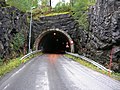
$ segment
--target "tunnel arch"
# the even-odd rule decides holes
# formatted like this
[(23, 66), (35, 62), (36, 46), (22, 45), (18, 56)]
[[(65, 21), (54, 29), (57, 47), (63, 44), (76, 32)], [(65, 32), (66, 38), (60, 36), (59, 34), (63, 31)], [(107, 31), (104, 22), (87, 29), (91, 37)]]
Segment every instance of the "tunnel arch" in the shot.
[[(44, 47), (46, 46), (42, 45), (43, 43), (46, 37), (47, 40), (48, 38), (48, 40), (45, 42), (49, 42), (49, 41), (47, 41), (50, 40), (50, 41), (51, 42), (53, 42), (54, 43), (51, 43), (53, 45), (56, 43), (54, 42), (52, 41), (55, 41), (53, 40), (55, 39), (51, 40), (50, 39), (51, 37), (51, 39), (58, 36), (55, 34), (59, 34), (58, 37), (59, 35), (58, 39), (59, 37), (58, 41), (59, 39), (64, 41), (60, 41), (64, 43), (61, 44), (65, 43), (65, 45), (63, 45), (65, 50), (65, 51), (74, 52), (74, 44), (72, 38), (69, 36), (71, 35), (69, 35), (64, 31), (60, 29), (49, 29), (44, 31), (37, 37), (36, 41), (35, 39), (34, 48), (37, 50), (41, 49), (42, 46), (43, 46), (44, 49), (42, 50), (46, 49)], [(56, 40), (57, 42), (57, 38), (55, 38)], [(59, 42), (58, 47), (60, 43), (61, 42)], [(54, 48), (56, 47), (52, 47), (50, 48)], [(69, 48), (67, 48), (68, 45)], [(59, 46), (58, 48), (60, 48)]]

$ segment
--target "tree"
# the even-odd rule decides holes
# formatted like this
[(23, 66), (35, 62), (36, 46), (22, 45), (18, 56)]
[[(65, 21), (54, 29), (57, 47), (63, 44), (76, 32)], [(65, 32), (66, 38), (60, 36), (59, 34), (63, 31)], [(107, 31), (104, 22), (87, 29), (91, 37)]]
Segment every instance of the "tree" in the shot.
[(70, 0), (71, 7), (72, 6), (73, 6), (76, 0)]
[[(95, 1), (97, 0), (75, 0), (73, 3), (72, 9), (73, 13), (73, 15), (75, 18), (79, 23), (82, 27), (85, 27), (83, 28), (87, 30), (89, 25), (87, 18), (88, 18), (87, 13), (88, 15), (88, 10), (89, 6), (95, 4)], [(72, 2), (73, 0), (70, 1)]]
[(11, 48), (15, 51), (20, 51), (20, 48), (22, 48), (24, 44), (25, 40), (23, 33), (20, 32), (20, 33), (15, 34), (14, 38), (13, 39), (11, 44)]
[(29, 11), (31, 8), (31, 7), (35, 6), (33, 7), (37, 7), (38, 3), (38, 0), (7, 0), (7, 3), (12, 6), (14, 6), (19, 9), (25, 12), (25, 11)]
[(41, 0), (42, 4), (42, 6), (47, 6), (49, 4), (49, 0)]
[(51, 0), (49, 0), (50, 6), (51, 8), (52, 4), (51, 6), (52, 3)]
[(50, 6), (51, 8), (52, 4), (52, 0), (41, 0), (43, 6)]

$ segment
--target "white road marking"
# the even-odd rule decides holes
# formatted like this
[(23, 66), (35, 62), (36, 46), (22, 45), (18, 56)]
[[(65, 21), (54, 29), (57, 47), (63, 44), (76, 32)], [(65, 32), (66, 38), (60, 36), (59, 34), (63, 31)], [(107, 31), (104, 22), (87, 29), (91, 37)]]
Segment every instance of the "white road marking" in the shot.
[(11, 77), (13, 77), (26, 67), (26, 65), (24, 65), (24, 66), (14, 73)]
[(5, 86), (3, 90), (7, 89), (8, 86), (9, 88), (10, 84), (9, 84)]
[(30, 61), (17, 71), (13, 74), (12, 75), (9, 79), (13, 77), (21, 71), (29, 64), (33, 61), (32, 60)]
[[(44, 68), (41, 70), (45, 69), (43, 72), (44, 73), (39, 73), (38, 71), (38, 73), (36, 81), (36, 90), (49, 90), (49, 86), (48, 75), (46, 69), (46, 68)], [(39, 68), (41, 69), (41, 67)]]

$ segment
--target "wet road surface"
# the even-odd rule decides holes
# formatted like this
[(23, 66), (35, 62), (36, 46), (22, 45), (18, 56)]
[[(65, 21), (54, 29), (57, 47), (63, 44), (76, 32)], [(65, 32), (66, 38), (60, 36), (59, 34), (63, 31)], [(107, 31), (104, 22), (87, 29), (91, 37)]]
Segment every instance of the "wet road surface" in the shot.
[(46, 54), (44, 55), (35, 57), (14, 73), (9, 77), (6, 79), (2, 79), (0, 82), (0, 90), (120, 90), (120, 82), (112, 79), (107, 76), (101, 74), (85, 67), (74, 61), (63, 56), (64, 55), (56, 54)]

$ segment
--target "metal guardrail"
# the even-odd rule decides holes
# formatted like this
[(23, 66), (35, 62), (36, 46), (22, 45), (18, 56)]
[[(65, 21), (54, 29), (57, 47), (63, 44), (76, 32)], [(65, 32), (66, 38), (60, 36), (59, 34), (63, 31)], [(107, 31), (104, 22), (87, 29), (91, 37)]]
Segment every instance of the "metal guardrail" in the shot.
[(68, 52), (65, 52), (68, 54), (82, 59), (86, 61), (91, 63), (99, 68), (108, 72), (112, 72), (113, 71), (106, 68), (100, 64), (86, 57), (81, 55)]
[(26, 58), (27, 58), (33, 54), (40, 52), (42, 51), (40, 50), (35, 50), (37, 51), (33, 51), (23, 56), (20, 60), (22, 60)]

